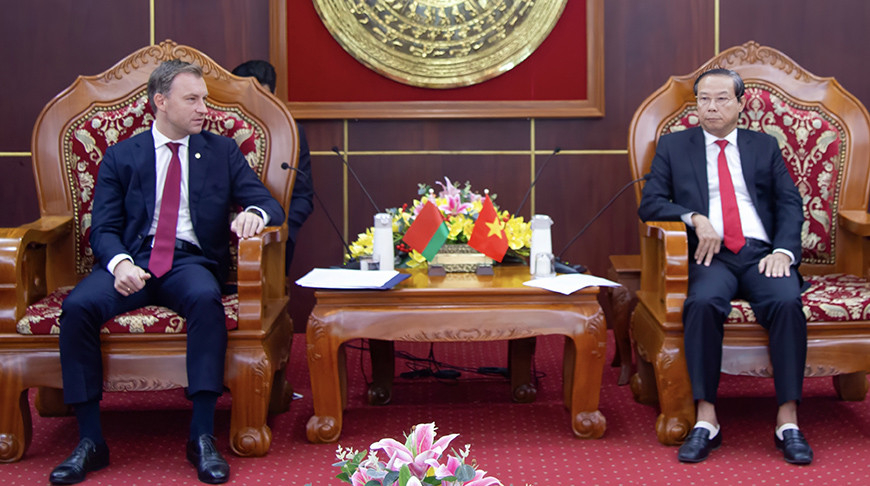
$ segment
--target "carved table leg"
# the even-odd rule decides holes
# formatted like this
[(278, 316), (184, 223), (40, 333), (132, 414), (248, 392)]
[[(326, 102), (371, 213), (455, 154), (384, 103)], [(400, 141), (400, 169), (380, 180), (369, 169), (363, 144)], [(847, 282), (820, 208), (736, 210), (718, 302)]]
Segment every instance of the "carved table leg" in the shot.
[(233, 370), (224, 378), (232, 394), (230, 434), (230, 446), (235, 454), (245, 457), (266, 455), (270, 447), (272, 436), (271, 430), (266, 423), (275, 373), (265, 352), (260, 349), (246, 353), (236, 352), (228, 356), (232, 360), (227, 363), (227, 370)]
[(39, 387), (36, 395), (34, 404), (40, 416), (45, 417), (58, 417), (71, 415), (72, 411), (72, 407), (64, 403), (62, 389), (45, 387)]
[(331, 332), (330, 326), (312, 312), (307, 328), (307, 355), (314, 410), (314, 414), (307, 423), (306, 430), (308, 441), (315, 443), (337, 442), (341, 432), (345, 392), (340, 373), (344, 360), (339, 357), (344, 355), (339, 341)]
[(385, 405), (389, 403), (391, 399), (393, 382), (395, 371), (394, 342), (374, 339), (369, 339), (370, 356), (372, 367), (372, 382), (368, 390), (368, 403), (372, 405)]
[(531, 369), (531, 365), (535, 350), (536, 344), (536, 337), (514, 339), (508, 342), (508, 351), (509, 373), (511, 382), (512, 400), (518, 403), (529, 403), (534, 402), (536, 395), (536, 388), (532, 380)]
[(632, 353), (629, 329), (630, 315), (636, 304), (637, 300), (629, 290), (624, 287), (614, 287), (609, 289), (612, 303), (613, 319), (612, 325), (619, 358), (620, 374), (618, 381), (618, 385), (625, 385), (629, 383), (632, 371)]
[(600, 311), (593, 316), (589, 316), (579, 332), (566, 342), (565, 353), (563, 360), (563, 375), (565, 391), (566, 407), (569, 403), (567, 390), (570, 385), (570, 408), (572, 419), (572, 426), (575, 436), (582, 438), (600, 438), (604, 434), (606, 427), (606, 420), (602, 413), (598, 410), (606, 347), (606, 327), (604, 323), (603, 315)]
[(864, 401), (868, 390), (868, 381), (866, 376), (866, 372), (861, 371), (847, 374), (836, 375), (832, 377), (835, 390), (838, 396), (841, 400), (852, 401)]

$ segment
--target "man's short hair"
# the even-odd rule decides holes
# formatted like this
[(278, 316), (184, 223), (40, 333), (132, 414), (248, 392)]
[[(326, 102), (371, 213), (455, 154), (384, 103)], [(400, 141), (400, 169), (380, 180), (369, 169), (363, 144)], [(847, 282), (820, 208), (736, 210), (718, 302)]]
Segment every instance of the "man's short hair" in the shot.
[(711, 75), (718, 75), (727, 76), (731, 78), (734, 84), (734, 90), (736, 98), (739, 101), (743, 96), (745, 92), (745, 88), (744, 83), (740, 75), (736, 72), (732, 70), (723, 68), (716, 68), (703, 72), (695, 81), (693, 87), (694, 94), (697, 96), (699, 82), (705, 77)]
[(257, 79), (260, 84), (268, 86), (271, 92), (274, 93), (276, 88), (276, 72), (274, 68), (269, 62), (262, 60), (250, 60), (238, 66), (232, 70), (232, 74), (241, 77), (253, 77)]
[(154, 101), (154, 96), (159, 93), (165, 96), (169, 93), (172, 83), (177, 75), (183, 73), (190, 73), (202, 79), (203, 73), (200, 66), (175, 59), (166, 61), (160, 64), (150, 75), (147, 86), (147, 94), (149, 103), (155, 114), (157, 110)]

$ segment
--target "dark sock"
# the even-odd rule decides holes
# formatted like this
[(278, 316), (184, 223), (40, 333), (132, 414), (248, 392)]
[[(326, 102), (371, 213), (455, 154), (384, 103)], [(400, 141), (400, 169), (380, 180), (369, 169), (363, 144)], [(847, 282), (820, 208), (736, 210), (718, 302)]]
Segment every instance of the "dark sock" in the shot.
[(99, 400), (94, 400), (73, 405), (79, 426), (79, 434), (80, 440), (87, 438), (91, 440), (98, 445), (105, 442), (102, 432), (99, 405)]
[(214, 417), (217, 400), (221, 394), (215, 392), (205, 391), (200, 391), (190, 396), (193, 406), (193, 414), (190, 429), (190, 439), (194, 440), (205, 434), (213, 435), (214, 431)]

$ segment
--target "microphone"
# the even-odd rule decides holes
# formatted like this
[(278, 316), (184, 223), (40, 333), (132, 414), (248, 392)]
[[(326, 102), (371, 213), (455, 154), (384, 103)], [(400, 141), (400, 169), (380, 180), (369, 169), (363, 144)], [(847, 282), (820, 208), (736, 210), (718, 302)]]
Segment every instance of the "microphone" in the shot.
[[(642, 177), (631, 181), (618, 190), (612, 198), (587, 222), (559, 253), (556, 258), (557, 264), (557, 268), (568, 268), (574, 270), (574, 272), (566, 271), (566, 273), (573, 273), (587, 270), (581, 265), (582, 270), (576, 269), (561, 262), (561, 258), (568, 249), (590, 226), (594, 222), (613, 204), (618, 197), (630, 187), (645, 179)], [(563, 267), (559, 267), (559, 265), (563, 265)]]
[(347, 168), (371, 203), (377, 214), (382, 212), (377, 205), (371, 195), (366, 189), (357, 175), (344, 156), (343, 157), (337, 146), (333, 146), (332, 151), (334, 152)]
[(280, 166), (283, 170), (291, 170), (296, 172), (296, 174), (308, 178), (308, 180), (311, 184), (312, 193), (322, 208), (328, 220), (338, 236), (349, 257), (348, 264), (356, 262), (356, 260), (352, 255), (350, 247), (343, 237), (341, 232), (328, 211), (325, 205), (315, 190), (312, 182), (308, 175), (297, 168), (290, 166), (287, 162), (283, 162)]
[(530, 193), (544, 169), (551, 159), (561, 151), (561, 148), (557, 146), (541, 166), (537, 172), (531, 184), (520, 203), (519, 207), (517, 209), (513, 214), (517, 216), (530, 195)]

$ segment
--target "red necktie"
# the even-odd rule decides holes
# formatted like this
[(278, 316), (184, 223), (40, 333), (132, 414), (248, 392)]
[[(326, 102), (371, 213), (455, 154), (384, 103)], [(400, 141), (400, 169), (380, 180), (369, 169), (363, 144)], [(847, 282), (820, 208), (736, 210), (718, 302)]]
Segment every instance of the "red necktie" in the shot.
[(718, 156), (718, 165), (719, 187), (722, 208), (723, 226), (723, 237), (725, 246), (736, 255), (745, 244), (745, 238), (743, 234), (738, 206), (735, 192), (725, 153), (725, 148), (729, 142), (725, 140), (719, 140), (715, 142), (720, 148), (720, 152)]
[(172, 266), (175, 244), (180, 199), (181, 165), (178, 153), (179, 143), (166, 143), (172, 153), (162, 192), (162, 199), (155, 236), (149, 262), (149, 269), (155, 277), (160, 277), (167, 273)]

